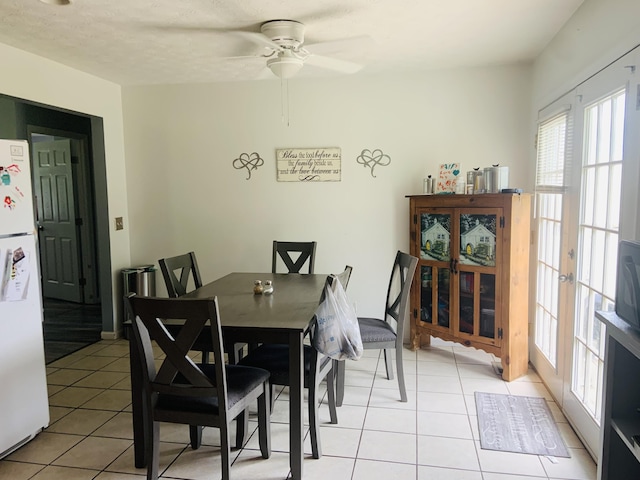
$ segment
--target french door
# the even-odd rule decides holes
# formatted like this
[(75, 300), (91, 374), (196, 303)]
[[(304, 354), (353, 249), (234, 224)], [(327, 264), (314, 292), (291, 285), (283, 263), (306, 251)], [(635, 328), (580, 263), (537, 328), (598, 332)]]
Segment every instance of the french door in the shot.
[(611, 65), (541, 112), (539, 124), (536, 200), (536, 287), (534, 305), (534, 327), (531, 360), (588, 450), (596, 457), (599, 449), (599, 427), (601, 411), (605, 328), (594, 316), (596, 310), (614, 310), (617, 247), (624, 227), (626, 238), (635, 238), (637, 226), (636, 212), (627, 206), (638, 204), (638, 151), (637, 127), (638, 77), (634, 52)]

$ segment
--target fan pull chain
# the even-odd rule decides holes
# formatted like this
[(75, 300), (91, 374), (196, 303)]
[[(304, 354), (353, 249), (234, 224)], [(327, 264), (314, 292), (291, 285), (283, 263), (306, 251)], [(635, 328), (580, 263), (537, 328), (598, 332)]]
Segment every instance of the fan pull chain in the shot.
[(290, 125), (290, 104), (289, 91), (289, 87), (288, 80), (285, 82), (286, 86), (286, 94), (287, 102), (286, 100), (287, 112), (287, 127), (291, 126)]
[[(289, 127), (290, 125), (290, 118), (289, 97), (288, 80), (281, 78), (281, 119), (282, 123)], [(284, 112), (286, 108), (286, 113)]]

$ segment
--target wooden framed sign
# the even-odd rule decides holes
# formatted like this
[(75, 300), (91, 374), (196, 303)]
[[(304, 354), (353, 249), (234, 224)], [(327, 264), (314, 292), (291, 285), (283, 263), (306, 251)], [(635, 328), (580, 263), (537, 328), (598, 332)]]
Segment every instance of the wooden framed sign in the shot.
[(326, 148), (311, 148), (299, 149), (295, 148), (281, 149), (276, 149), (277, 180), (284, 182), (314, 182), (337, 181), (341, 181), (341, 149), (336, 147), (328, 147)]

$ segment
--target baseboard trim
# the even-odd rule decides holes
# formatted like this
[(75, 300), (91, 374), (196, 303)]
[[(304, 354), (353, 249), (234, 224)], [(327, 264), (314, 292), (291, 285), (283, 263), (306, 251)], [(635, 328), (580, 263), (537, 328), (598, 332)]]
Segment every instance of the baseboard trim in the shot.
[(120, 332), (115, 332), (101, 331), (101, 339), (104, 340), (115, 340), (121, 338)]

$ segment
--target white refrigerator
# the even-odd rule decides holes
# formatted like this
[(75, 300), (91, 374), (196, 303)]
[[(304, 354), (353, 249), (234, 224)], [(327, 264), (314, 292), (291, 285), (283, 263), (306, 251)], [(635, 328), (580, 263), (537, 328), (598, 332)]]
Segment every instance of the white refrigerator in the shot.
[(49, 410), (46, 379), (43, 334), (43, 313), (30, 167), (28, 142), (15, 140), (0, 140), (0, 459), (34, 438), (49, 422)]

